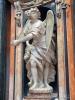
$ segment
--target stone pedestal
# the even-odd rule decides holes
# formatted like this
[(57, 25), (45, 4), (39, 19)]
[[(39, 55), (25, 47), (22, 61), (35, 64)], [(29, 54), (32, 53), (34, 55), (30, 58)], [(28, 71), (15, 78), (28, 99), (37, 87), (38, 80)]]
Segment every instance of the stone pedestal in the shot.
[(29, 90), (29, 92), (28, 96), (23, 99), (24, 100), (51, 100), (51, 95), (52, 97), (51, 93), (52, 94), (49, 90), (45, 90), (41, 89), (43, 90)]

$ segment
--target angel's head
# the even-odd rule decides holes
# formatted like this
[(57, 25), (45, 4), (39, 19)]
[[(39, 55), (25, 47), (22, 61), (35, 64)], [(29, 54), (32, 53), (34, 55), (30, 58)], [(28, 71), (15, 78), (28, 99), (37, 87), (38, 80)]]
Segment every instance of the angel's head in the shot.
[(35, 8), (31, 8), (30, 10), (26, 11), (27, 16), (32, 20), (37, 19), (39, 19), (41, 15), (39, 10), (36, 6)]

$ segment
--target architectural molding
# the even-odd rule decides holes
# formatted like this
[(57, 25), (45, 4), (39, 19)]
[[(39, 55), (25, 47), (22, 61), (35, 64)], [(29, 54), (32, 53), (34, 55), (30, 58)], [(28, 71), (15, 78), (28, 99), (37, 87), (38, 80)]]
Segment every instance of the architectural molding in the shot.
[(22, 4), (20, 5), (29, 6), (27, 5), (32, 6), (37, 5), (38, 6), (44, 4), (46, 4), (50, 2), (53, 2), (55, 0), (29, 0), (31, 1), (27, 0), (8, 0), (10, 3), (19, 2)]

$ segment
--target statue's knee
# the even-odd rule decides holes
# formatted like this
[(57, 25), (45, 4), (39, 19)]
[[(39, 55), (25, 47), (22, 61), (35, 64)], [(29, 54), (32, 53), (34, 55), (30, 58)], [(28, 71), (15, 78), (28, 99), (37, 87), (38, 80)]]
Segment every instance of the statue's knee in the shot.
[(36, 62), (32, 60), (31, 63), (31, 67), (36, 67)]
[(50, 65), (47, 61), (46, 63), (46, 67), (49, 67)]

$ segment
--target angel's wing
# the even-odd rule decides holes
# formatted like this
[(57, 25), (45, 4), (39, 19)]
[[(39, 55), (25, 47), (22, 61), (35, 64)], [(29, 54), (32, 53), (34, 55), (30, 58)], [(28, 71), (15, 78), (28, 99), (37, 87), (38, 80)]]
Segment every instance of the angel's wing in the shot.
[(49, 84), (50, 82), (54, 82), (55, 78), (55, 72), (56, 74), (55, 69), (56, 60), (54, 48), (56, 47), (53, 46), (53, 42), (54, 40), (53, 39), (54, 35), (53, 31), (54, 27), (54, 15), (52, 11), (53, 10), (49, 10), (47, 13), (47, 16), (45, 20), (46, 25), (45, 23), (46, 31), (46, 41), (47, 51), (47, 55), (46, 55), (50, 62), (50, 66), (51, 66), (49, 69), (48, 80)]
[(46, 44), (48, 50), (50, 46), (53, 33), (54, 23), (54, 15), (52, 10), (48, 10), (47, 15), (45, 20), (46, 26)]

